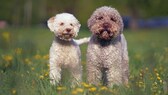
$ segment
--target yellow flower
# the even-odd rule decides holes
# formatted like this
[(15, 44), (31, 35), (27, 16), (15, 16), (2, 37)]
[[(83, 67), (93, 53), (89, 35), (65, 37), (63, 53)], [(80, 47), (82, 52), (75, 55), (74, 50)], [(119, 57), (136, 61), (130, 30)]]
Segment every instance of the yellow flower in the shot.
[(40, 59), (42, 57), (38, 54), (37, 54), (33, 57), (36, 59)]
[(18, 48), (16, 49), (15, 50), (16, 55), (17, 54), (21, 54), (22, 52), (22, 48)]
[(156, 76), (159, 76), (159, 73), (156, 73)]
[(90, 92), (94, 92), (98, 89), (94, 87), (90, 87), (92, 88), (89, 88), (89, 89)]
[(35, 68), (33, 67), (31, 69), (33, 72)]
[(58, 92), (59, 91), (66, 90), (66, 87), (58, 86), (60, 87), (57, 87)]
[(99, 89), (102, 90), (107, 90), (109, 89), (105, 86), (103, 86)]
[(4, 58), (3, 59), (8, 62), (12, 61), (13, 57), (10, 55), (6, 55), (2, 57)]
[(10, 38), (10, 33), (8, 32), (4, 32), (3, 31), (2, 36), (6, 41), (7, 42), (9, 42)]
[(157, 79), (160, 80), (162, 79), (158, 76)]
[(43, 58), (44, 59), (48, 60), (49, 59), (49, 55), (47, 54), (48, 55), (44, 55)]
[(82, 85), (86, 88), (90, 88), (91, 86), (91, 85), (83, 82)]
[(44, 76), (46, 77), (50, 74), (48, 72), (45, 72)]
[(75, 90), (74, 89), (71, 93), (72, 95), (76, 95), (78, 92)]
[(40, 79), (44, 79), (44, 76), (42, 75), (39, 76)]
[(163, 81), (161, 80), (158, 82), (163, 83)]
[(16, 94), (16, 90), (14, 89), (12, 89), (12, 94)]
[(82, 93), (84, 90), (81, 88), (76, 88), (76, 91)]
[(31, 64), (31, 62), (29, 58), (26, 58), (25, 61), (26, 64)]

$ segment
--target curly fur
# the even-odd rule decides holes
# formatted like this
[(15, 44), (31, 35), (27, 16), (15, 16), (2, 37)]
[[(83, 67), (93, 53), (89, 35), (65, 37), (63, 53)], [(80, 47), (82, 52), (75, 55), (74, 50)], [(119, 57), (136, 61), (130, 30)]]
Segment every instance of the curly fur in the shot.
[(123, 30), (123, 22), (121, 17), (117, 10), (113, 8), (105, 6), (104, 6), (97, 9), (94, 12), (91, 16), (88, 21), (88, 26), (92, 34), (88, 47), (87, 52), (87, 79), (89, 83), (97, 85), (102, 82), (104, 85), (113, 86), (114, 84), (118, 84), (117, 85), (125, 83), (126, 85), (128, 82), (128, 71), (129, 67), (128, 62), (128, 56), (127, 45), (126, 40), (122, 32)]
[(85, 38), (84, 40), (80, 40), (76, 42), (73, 38), (76, 37), (80, 27), (79, 21), (71, 14), (67, 13), (62, 13), (60, 14), (55, 15), (57, 16), (51, 17), (48, 21), (48, 26), (51, 31), (54, 32), (55, 36), (51, 47), (50, 48), (49, 60), (50, 66), (50, 77), (51, 81), (49, 81), (53, 84), (56, 84), (60, 82), (61, 78), (61, 72), (62, 68), (66, 68), (70, 71), (72, 78), (72, 79), (70, 78), (72, 82), (72, 86), (77, 85), (82, 81), (82, 73), (81, 58), (81, 54), (79, 46), (79, 44), (81, 44), (85, 42), (89, 39)]

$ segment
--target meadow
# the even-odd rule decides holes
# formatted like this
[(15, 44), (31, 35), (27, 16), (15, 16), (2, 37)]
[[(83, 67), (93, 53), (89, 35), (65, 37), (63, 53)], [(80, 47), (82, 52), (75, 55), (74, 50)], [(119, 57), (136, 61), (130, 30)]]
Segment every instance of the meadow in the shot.
[[(50, 46), (54, 37), (52, 33), (46, 28), (9, 28), (5, 29), (1, 29), (0, 32), (0, 95), (103, 95), (101, 94), (108, 95), (168, 95), (168, 28), (160, 29), (151, 29), (129, 30), (125, 30), (124, 33), (128, 43), (129, 59), (129, 70), (130, 68), (129, 84), (127, 85), (114, 86), (113, 88), (108, 88), (102, 85), (98, 86), (91, 85), (86, 82), (86, 70), (85, 66), (86, 62), (86, 56), (87, 44), (82, 45), (80, 46), (82, 54), (83, 76), (83, 81), (80, 87), (70, 88), (67, 71), (63, 72), (63, 76), (62, 83), (56, 86), (52, 86), (49, 82), (49, 78), (48, 74), (49, 72), (48, 55)], [(87, 29), (81, 29), (81, 30), (77, 39), (88, 36), (91, 34)]]

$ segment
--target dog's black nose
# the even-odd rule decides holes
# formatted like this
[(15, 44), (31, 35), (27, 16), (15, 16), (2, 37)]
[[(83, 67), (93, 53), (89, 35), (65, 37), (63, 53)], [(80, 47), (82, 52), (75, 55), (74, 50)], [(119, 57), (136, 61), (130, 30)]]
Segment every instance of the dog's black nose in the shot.
[(72, 30), (69, 28), (67, 28), (66, 31), (69, 32)]
[(108, 23), (103, 23), (103, 27), (106, 28), (110, 27), (110, 24)]

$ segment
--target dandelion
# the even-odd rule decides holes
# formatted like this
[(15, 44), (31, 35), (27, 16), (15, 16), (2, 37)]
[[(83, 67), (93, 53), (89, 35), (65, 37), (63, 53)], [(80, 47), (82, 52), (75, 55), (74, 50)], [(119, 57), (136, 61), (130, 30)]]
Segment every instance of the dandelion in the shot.
[(66, 90), (66, 87), (58, 86), (60, 87), (57, 87), (58, 92), (59, 91)]
[(10, 37), (10, 33), (8, 32), (4, 32), (3, 31), (2, 36), (6, 41), (7, 42), (9, 43)]
[(30, 69), (33, 71), (36, 69), (33, 67)]
[(159, 82), (162, 83), (164, 82), (160, 79)]
[(76, 88), (76, 91), (82, 93), (84, 90), (81, 88)]
[(145, 82), (140, 81), (138, 85), (140, 88), (145, 86), (144, 83)]
[(156, 72), (157, 74), (158, 71), (155, 67), (154, 72)]
[(99, 89), (102, 90), (107, 90), (109, 89), (105, 86), (103, 86)]
[(44, 79), (44, 76), (42, 75), (39, 76), (40, 79)]
[(159, 75), (159, 73), (156, 73), (157, 78)]
[(150, 69), (147, 67), (144, 69), (147, 71)]
[(12, 94), (16, 94), (16, 90), (14, 89), (12, 89)]
[(83, 82), (82, 85), (86, 88), (90, 88), (91, 86), (91, 85)]
[(36, 59), (40, 59), (42, 57), (38, 54), (37, 54), (33, 57)]
[(22, 53), (22, 48), (16, 48), (15, 51), (15, 53), (19, 55), (20, 54)]
[(3, 59), (8, 62), (12, 61), (13, 59), (14, 58), (10, 55), (7, 55), (3, 56)]
[(78, 92), (75, 90), (74, 89), (71, 93), (72, 95), (76, 95)]
[(45, 55), (44, 54), (43, 59), (48, 60), (49, 59), (49, 55), (47, 55), (49, 54)]
[(50, 74), (48, 72), (45, 72), (44, 76), (46, 77)]
[(89, 89), (90, 92), (94, 92), (98, 89), (96, 87), (92, 87), (90, 88)]
[(27, 58), (24, 60), (26, 64), (31, 64), (31, 62), (29, 58)]

